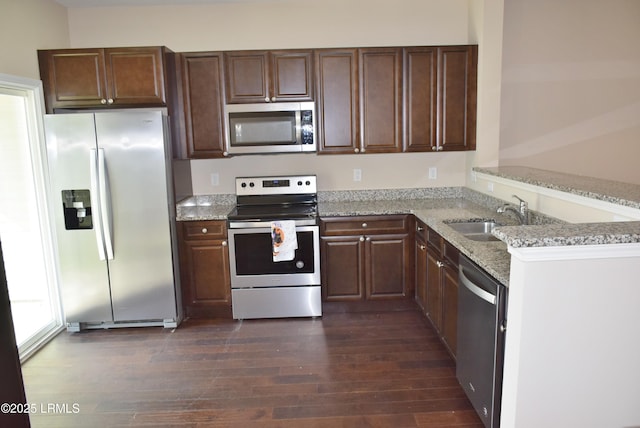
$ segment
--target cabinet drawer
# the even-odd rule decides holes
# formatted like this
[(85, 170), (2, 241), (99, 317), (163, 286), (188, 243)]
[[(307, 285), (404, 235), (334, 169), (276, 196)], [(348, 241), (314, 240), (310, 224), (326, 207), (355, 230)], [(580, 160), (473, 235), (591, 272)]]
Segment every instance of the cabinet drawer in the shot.
[(189, 240), (223, 239), (227, 237), (226, 221), (218, 220), (214, 221), (192, 221), (182, 222), (183, 238)]
[(345, 235), (350, 234), (354, 235), (363, 234), (383, 234), (404, 233), (408, 232), (408, 216), (404, 215), (396, 216), (368, 216), (346, 217), (337, 217), (323, 218), (321, 221), (321, 227), (322, 235)]
[(443, 257), (448, 261), (449, 261), (456, 269), (459, 263), (459, 250), (449, 242), (443, 239), (443, 248), (442, 246)]
[(442, 250), (442, 246), (443, 238), (436, 232), (430, 228), (427, 228), (427, 239), (426, 239), (429, 246), (431, 247), (440, 254), (441, 254)]

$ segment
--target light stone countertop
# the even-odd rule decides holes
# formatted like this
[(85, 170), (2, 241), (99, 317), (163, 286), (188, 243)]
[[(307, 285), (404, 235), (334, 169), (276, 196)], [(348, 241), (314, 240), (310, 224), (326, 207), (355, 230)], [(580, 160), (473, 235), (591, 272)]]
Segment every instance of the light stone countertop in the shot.
[[(514, 248), (560, 246), (640, 243), (640, 221), (627, 221), (622, 222), (582, 223), (555, 225), (534, 225), (511, 227), (502, 227), (494, 229), (493, 234)], [(640, 209), (640, 186), (632, 184), (548, 171), (525, 167), (507, 166), (491, 168), (474, 168), (475, 171), (537, 186), (556, 190), (593, 199), (604, 201), (633, 208)]]
[[(391, 198), (395, 193), (387, 191), (363, 195), (360, 191), (347, 196), (341, 192), (323, 194), (319, 201), (318, 208), (320, 217), (341, 216), (388, 215), (397, 214), (413, 214), (443, 237), (504, 285), (508, 285), (510, 262), (510, 256), (507, 251), (507, 245), (501, 241), (480, 242), (469, 240), (445, 224), (444, 221), (487, 220), (494, 219), (503, 224), (514, 224), (514, 220), (508, 216), (497, 214), (493, 208), (489, 209), (464, 197), (466, 192), (460, 189), (440, 189), (430, 194), (421, 191), (402, 193), (404, 197), (420, 197), (416, 199), (391, 199), (375, 200), (376, 197)], [(228, 203), (228, 197), (214, 195), (193, 197), (180, 202), (177, 207), (177, 221), (214, 220), (226, 220), (228, 214), (235, 206)], [(357, 200), (348, 200), (349, 196)]]
[[(511, 215), (496, 214), (496, 208), (504, 202), (466, 188), (434, 188), (430, 189), (406, 189), (318, 192), (318, 208), (320, 217), (404, 214), (413, 214), (503, 284), (508, 286), (510, 261), (506, 246), (519, 247), (533, 247), (640, 243), (640, 221), (622, 222), (569, 224), (532, 211), (532, 225), (519, 226)], [(475, 171), (632, 207), (640, 208), (640, 186), (594, 179), (521, 167), (500, 167), (496, 168), (474, 168)], [(206, 195), (187, 198), (177, 204), (177, 221), (212, 220), (225, 220), (235, 204), (235, 195)], [(492, 233), (502, 241), (479, 242), (468, 239), (448, 226), (447, 221), (494, 220), (505, 226), (496, 227)]]
[(633, 208), (640, 209), (640, 185), (596, 178), (518, 166), (503, 166), (489, 168), (473, 167), (474, 171), (533, 185), (569, 193)]

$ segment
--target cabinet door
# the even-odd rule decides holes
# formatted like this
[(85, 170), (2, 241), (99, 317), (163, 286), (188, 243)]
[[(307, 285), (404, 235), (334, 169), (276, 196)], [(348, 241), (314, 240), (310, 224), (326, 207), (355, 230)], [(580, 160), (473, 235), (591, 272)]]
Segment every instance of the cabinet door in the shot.
[(431, 151), (436, 149), (437, 74), (437, 47), (417, 47), (415, 48), (405, 48), (403, 52), (403, 93), (404, 121), (403, 125), (404, 133), (404, 150), (409, 152), (418, 151)]
[(271, 88), (270, 94), (272, 102), (279, 101), (313, 101), (313, 58), (312, 51), (298, 51), (284, 50), (284, 51), (271, 51), (271, 72), (272, 76), (270, 76)]
[(183, 222), (177, 227), (180, 253), (180, 268), (183, 305), (187, 316), (211, 318), (217, 317), (232, 318), (228, 246), (226, 240), (226, 221), (199, 221), (197, 222)]
[(358, 236), (337, 237), (321, 237), (321, 268), (323, 301), (347, 301), (362, 300), (364, 296), (363, 252), (364, 246)]
[(455, 359), (456, 354), (457, 334), (458, 295), (458, 276), (457, 267), (446, 265), (442, 272), (443, 276), (442, 281), (442, 328), (441, 332), (443, 340)]
[(410, 280), (407, 276), (408, 259), (409, 255), (408, 242), (408, 235), (374, 235), (366, 237), (366, 254), (365, 258), (366, 280), (367, 287), (366, 292), (366, 299), (402, 298), (407, 296), (407, 290)]
[(426, 273), (426, 310), (426, 314), (438, 332), (441, 332), (441, 313), (442, 309), (441, 286), (441, 263), (439, 255), (429, 248), (427, 250)]
[(402, 127), (401, 118), (401, 85), (402, 81), (401, 70), (401, 49), (395, 48), (381, 48), (377, 49), (359, 49), (360, 77), (360, 123), (361, 151), (379, 153), (400, 152), (402, 148), (401, 141), (401, 131)]
[(357, 104), (358, 94), (357, 51), (353, 49), (334, 50), (330, 49), (316, 50), (315, 59), (317, 90), (317, 127), (319, 135), (318, 144), (318, 153), (323, 154), (336, 154), (353, 153), (359, 149), (358, 122), (358, 111)]
[(416, 300), (418, 304), (422, 309), (425, 314), (427, 309), (426, 307), (427, 279), (427, 248), (425, 240), (420, 236), (416, 234), (415, 245), (416, 243), (415, 254), (416, 259), (415, 268), (415, 282)]
[(224, 156), (223, 98), (222, 61), (222, 53), (209, 53), (181, 54), (182, 80), (184, 111), (184, 125), (186, 136), (186, 157), (191, 158), (215, 158)]
[(210, 241), (185, 241), (187, 273), (189, 277), (188, 288), (189, 299), (185, 304), (192, 305), (226, 304), (230, 303), (230, 280), (228, 270), (229, 263), (228, 254), (228, 247), (220, 239)]
[(438, 76), (439, 82), (438, 119), (438, 141), (443, 150), (475, 150), (476, 121), (477, 51), (477, 46), (452, 46), (438, 48)]
[(224, 53), (224, 57), (226, 66), (226, 99), (228, 103), (259, 103), (270, 102), (268, 77), (269, 73), (268, 51), (232, 51)]
[(129, 48), (105, 49), (106, 78), (109, 91), (108, 104), (119, 105), (138, 105), (161, 106), (166, 104), (163, 59), (164, 51), (161, 47), (153, 48)]
[(47, 103), (47, 112), (52, 113), (55, 108), (98, 106), (108, 98), (104, 53), (103, 49), (68, 49), (66, 50), (44, 50), (38, 51), (40, 71)]

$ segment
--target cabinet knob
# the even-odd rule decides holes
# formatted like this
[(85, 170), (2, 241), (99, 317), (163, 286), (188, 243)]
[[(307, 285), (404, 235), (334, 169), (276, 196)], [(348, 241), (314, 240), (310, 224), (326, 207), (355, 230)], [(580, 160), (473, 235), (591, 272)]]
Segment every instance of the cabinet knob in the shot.
[(366, 239), (366, 241), (371, 241), (371, 238), (367, 236)]
[(443, 150), (443, 146), (438, 146), (437, 151), (442, 151)]
[(359, 148), (355, 148), (354, 151), (355, 153), (359, 153), (360, 149), (359, 151)]
[(367, 228), (368, 226), (369, 225), (365, 222), (363, 223), (362, 224), (362, 228)]
[(362, 235), (359, 239), (360, 242), (364, 242), (365, 241), (365, 237), (363, 236)]
[(114, 100), (110, 98), (107, 100), (107, 104), (113, 104)]
[(203, 234), (205, 234), (209, 231), (208, 230), (207, 228), (203, 228), (202, 231)]
[(223, 154), (224, 157), (228, 157), (229, 155), (230, 154), (226, 151), (224, 151)]
[(436, 146), (431, 146), (432, 151), (437, 151), (438, 149), (438, 147)]
[(418, 231), (424, 231), (424, 228), (420, 226), (417, 226), (416, 229)]
[(268, 102), (266, 103), (270, 102), (270, 98), (269, 97), (265, 97), (265, 102)]
[(224, 247), (226, 247), (228, 244), (229, 243), (225, 240), (226, 241), (222, 241), (221, 245)]
[(271, 97), (271, 102), (275, 102), (276, 101), (276, 97), (274, 96), (275, 97)]
[(103, 105), (107, 103), (107, 100), (106, 99), (101, 99), (100, 101), (102, 105), (103, 103)]
[(427, 248), (426, 247), (425, 245), (419, 245), (419, 249), (423, 251)]
[(361, 153), (365, 153), (366, 149), (364, 148), (363, 147), (360, 151)]
[(446, 265), (442, 262), (440, 261), (436, 261), (438, 262), (436, 263), (439, 268), (441, 268), (445, 266)]

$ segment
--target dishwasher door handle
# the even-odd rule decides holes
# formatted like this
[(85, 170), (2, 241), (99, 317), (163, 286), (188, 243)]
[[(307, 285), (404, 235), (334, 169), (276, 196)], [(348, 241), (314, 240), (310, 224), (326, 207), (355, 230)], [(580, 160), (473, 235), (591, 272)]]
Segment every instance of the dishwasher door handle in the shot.
[(493, 305), (496, 305), (497, 297), (489, 292), (488, 292), (471, 281), (464, 273), (462, 266), (459, 269), (459, 277), (460, 281), (467, 289), (480, 298), (485, 301)]

